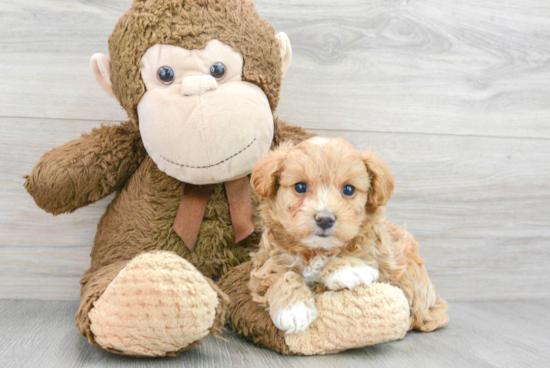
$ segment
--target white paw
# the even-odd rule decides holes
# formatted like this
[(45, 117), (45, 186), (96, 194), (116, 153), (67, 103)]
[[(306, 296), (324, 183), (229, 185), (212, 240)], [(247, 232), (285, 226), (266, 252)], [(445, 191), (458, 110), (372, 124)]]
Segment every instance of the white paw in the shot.
[(331, 274), (324, 280), (325, 286), (331, 290), (338, 290), (346, 288), (352, 290), (357, 286), (362, 285), (366, 285), (370, 286), (373, 282), (378, 280), (379, 276), (379, 271), (369, 266), (366, 265), (361, 267), (350, 267), (342, 269)]
[(309, 326), (317, 317), (318, 313), (313, 300), (312, 300), (307, 303), (300, 303), (292, 307), (283, 309), (270, 309), (270, 315), (275, 326), (279, 329), (289, 334), (297, 333), (306, 330)]

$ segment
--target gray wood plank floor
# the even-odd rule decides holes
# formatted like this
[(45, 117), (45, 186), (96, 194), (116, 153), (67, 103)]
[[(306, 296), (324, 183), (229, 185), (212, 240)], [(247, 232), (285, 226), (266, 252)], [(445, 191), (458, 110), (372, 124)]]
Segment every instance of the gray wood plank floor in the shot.
[(73, 325), (73, 316), (78, 307), (78, 302), (68, 301), (0, 300), (0, 367), (12, 368), (117, 367), (271, 367), (380, 367), (420, 367), (424, 368), (459, 367), (548, 367), (550, 360), (550, 313), (550, 301), (486, 302), (454, 303), (451, 308), (451, 323), (444, 329), (430, 333), (409, 333), (403, 340), (321, 357), (286, 357), (246, 342), (228, 329), (223, 335), (226, 341), (208, 337), (198, 346), (176, 358), (158, 359), (137, 359), (110, 354), (88, 344), (85, 338), (81, 337)]

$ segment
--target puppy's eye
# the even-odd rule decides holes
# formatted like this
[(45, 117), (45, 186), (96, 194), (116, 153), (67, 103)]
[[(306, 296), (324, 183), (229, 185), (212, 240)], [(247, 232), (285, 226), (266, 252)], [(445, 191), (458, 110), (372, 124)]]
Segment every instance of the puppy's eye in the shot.
[(352, 185), (345, 185), (342, 189), (342, 193), (346, 196), (350, 197), (354, 195), (356, 190)]
[(226, 68), (224, 64), (220, 62), (215, 62), (210, 68), (210, 75), (216, 79), (216, 80), (220, 80), (225, 76), (226, 72)]
[(175, 78), (175, 74), (172, 68), (168, 66), (162, 66), (158, 69), (157, 76), (160, 82), (166, 85), (167, 85), (171, 84), (174, 80)]
[(308, 187), (307, 183), (304, 182), (300, 182), (300, 183), (295, 184), (294, 188), (296, 193), (300, 194), (304, 194), (308, 191)]

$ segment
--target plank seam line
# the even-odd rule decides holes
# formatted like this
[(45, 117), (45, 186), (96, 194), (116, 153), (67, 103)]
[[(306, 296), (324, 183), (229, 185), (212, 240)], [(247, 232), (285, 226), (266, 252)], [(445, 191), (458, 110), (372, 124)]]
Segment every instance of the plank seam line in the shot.
[(130, 120), (129, 118), (126, 120), (118, 120), (100, 119), (102, 120), (94, 119), (72, 118), (68, 118), (46, 117), (41, 117), (19, 116), (6, 116), (0, 115), (0, 118), (7, 118), (19, 119), (42, 120), (49, 120), (72, 121), (78, 121), (106, 123), (118, 123)]
[(486, 135), (464, 134), (442, 133), (418, 132), (392, 131), (370, 130), (337, 129), (320, 128), (308, 127), (303, 128), (306, 129), (321, 131), (349, 132), (353, 133), (354, 132), (370, 133), (391, 134), (420, 135), (442, 136), (465, 137), (486, 138), (509, 139), (516, 139), (539, 140), (550, 140), (550, 137), (529, 137), (531, 136), (524, 137), (504, 136)]
[[(542, 140), (550, 140), (550, 137), (533, 137), (529, 136), (525, 137), (503, 136), (487, 135), (464, 134), (442, 133), (418, 132), (393, 131), (373, 130), (334, 129), (309, 127), (302, 127), (305, 129), (321, 131), (326, 131), (355, 132), (369, 133), (392, 134), (419, 135), (441, 136), (464, 137), (508, 139)], [(104, 123), (119, 123), (127, 120), (109, 120), (105, 119), (101, 120), (95, 119), (67, 118), (36, 117), (16, 116), (6, 116), (0, 115), (0, 118), (26, 119), (39, 120), (48, 120), (71, 121), (93, 122)]]

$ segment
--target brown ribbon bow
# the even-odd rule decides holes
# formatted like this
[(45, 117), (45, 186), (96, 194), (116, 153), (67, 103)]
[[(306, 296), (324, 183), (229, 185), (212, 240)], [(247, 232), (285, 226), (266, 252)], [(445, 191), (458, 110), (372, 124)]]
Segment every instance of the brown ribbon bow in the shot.
[[(185, 183), (183, 196), (173, 226), (174, 230), (182, 239), (191, 252), (193, 251), (197, 240), (209, 197), (214, 185), (206, 185), (198, 186)], [(233, 230), (234, 228), (235, 244), (249, 236), (254, 230), (252, 203), (248, 183), (248, 177), (244, 177), (240, 179), (224, 183), (228, 200)]]

